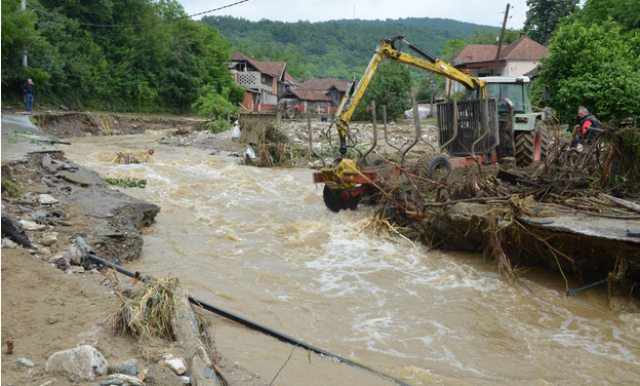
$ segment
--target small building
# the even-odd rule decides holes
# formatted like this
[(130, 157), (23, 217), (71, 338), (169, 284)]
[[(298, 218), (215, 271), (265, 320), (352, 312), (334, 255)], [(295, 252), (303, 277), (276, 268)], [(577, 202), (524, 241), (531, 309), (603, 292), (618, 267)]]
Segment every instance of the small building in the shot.
[(230, 56), (231, 62), (229, 68), (237, 83), (248, 90), (242, 105), (250, 111), (273, 111), (278, 103), (278, 96), (282, 94), (292, 87), (297, 87), (298, 83), (290, 74), (286, 73), (286, 62), (261, 62), (247, 57), (241, 53), (237, 52)]
[(330, 98), (332, 107), (337, 108), (345, 94), (350, 81), (342, 79), (329, 78), (327, 79), (309, 79), (297, 87), (298, 89), (305, 90), (321, 91), (324, 93)]
[[(536, 69), (542, 56), (550, 55), (547, 47), (533, 40), (528, 38), (522, 33), (519, 39), (506, 46), (501, 48), (500, 57), (498, 63), (498, 70), (495, 72), (495, 64), (498, 46), (494, 45), (466, 45), (449, 63), (459, 70), (464, 71), (469, 70), (470, 74), (478, 77), (497, 76), (522, 76)], [(464, 86), (452, 80), (447, 80), (447, 89), (453, 85), (453, 92), (465, 92)]]
[(311, 90), (298, 88), (296, 89), (288, 89), (281, 97), (281, 102), (286, 101), (286, 106), (295, 106), (299, 112), (310, 112), (327, 114), (336, 110), (332, 105), (332, 99), (321, 90)]

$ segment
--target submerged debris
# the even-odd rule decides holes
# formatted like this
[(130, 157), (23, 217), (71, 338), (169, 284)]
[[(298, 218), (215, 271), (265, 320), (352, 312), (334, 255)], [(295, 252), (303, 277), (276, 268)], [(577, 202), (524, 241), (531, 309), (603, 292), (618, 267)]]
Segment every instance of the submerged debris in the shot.
[(144, 163), (155, 162), (154, 152), (153, 148), (146, 150), (138, 150), (131, 152), (122, 151), (117, 153), (113, 159), (110, 163), (121, 164), (131, 164)]

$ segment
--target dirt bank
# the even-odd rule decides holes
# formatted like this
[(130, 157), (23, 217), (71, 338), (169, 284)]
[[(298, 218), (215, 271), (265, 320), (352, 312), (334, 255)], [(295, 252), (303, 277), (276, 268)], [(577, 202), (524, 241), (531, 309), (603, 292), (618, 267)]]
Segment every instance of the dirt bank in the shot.
[[(167, 341), (139, 341), (126, 334), (114, 333), (111, 318), (116, 308), (144, 290), (144, 284), (125, 277), (94, 263), (88, 258), (89, 253), (118, 264), (122, 264), (137, 258), (143, 247), (142, 230), (151, 224), (160, 210), (158, 206), (129, 196), (106, 184), (96, 173), (73, 163), (58, 149), (33, 143), (45, 135), (23, 119), (3, 119), (2, 210), (2, 384), (51, 384), (69, 379), (73, 383), (92, 384), (109, 379), (106, 373), (89, 377), (78, 376), (70, 373), (45, 373), (45, 363), (52, 354), (84, 345), (94, 346), (105, 358), (111, 374), (121, 364), (137, 362), (133, 374), (147, 369), (145, 383), (149, 385), (184, 385), (184, 381), (159, 360), (163, 354), (171, 353), (186, 359), (189, 353), (178, 345)], [(218, 364), (233, 385), (266, 384), (260, 378), (223, 357), (217, 357)], [(211, 384), (213, 377), (197, 384)], [(8, 352), (11, 344), (13, 353)]]
[(34, 116), (40, 128), (48, 134), (66, 138), (90, 135), (107, 136), (112, 135), (141, 134), (148, 130), (155, 131), (167, 131), (199, 129), (207, 120), (187, 118), (150, 117), (97, 113), (64, 112), (55, 114), (49, 113), (42, 113)]

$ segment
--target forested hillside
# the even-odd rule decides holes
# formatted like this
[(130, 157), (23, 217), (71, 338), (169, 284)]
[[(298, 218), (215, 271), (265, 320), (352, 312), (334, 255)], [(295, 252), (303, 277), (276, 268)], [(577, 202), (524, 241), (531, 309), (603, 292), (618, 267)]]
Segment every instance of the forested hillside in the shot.
[[(266, 20), (254, 22), (239, 18), (218, 16), (207, 16), (202, 19), (203, 22), (218, 29), (229, 40), (234, 43), (233, 49), (261, 60), (286, 61), (288, 72), (297, 79), (333, 77), (340, 78), (360, 77), (371, 58), (377, 44), (383, 38), (403, 34), (406, 40), (415, 44), (437, 57), (447, 42), (452, 39), (462, 39), (480, 29), (488, 29), (492, 34), (499, 29), (494, 27), (487, 27), (445, 19), (413, 18), (394, 20), (388, 19), (384, 21), (342, 20), (314, 23), (300, 21), (296, 23), (289, 23)], [(414, 72), (414, 78), (421, 75), (428, 76)]]
[[(104, 1), (82, 0), (68, 1), (46, 0), (28, 0), (27, 11), (20, 11), (20, 0), (2, 0), (2, 103), (21, 103), (20, 85), (28, 78), (33, 79), (37, 88), (36, 106), (64, 104), (74, 109), (98, 109), (116, 111), (184, 112), (190, 110), (205, 89), (209, 96), (216, 93), (233, 102), (241, 101), (245, 93), (233, 80), (225, 66), (231, 45), (214, 27), (188, 19), (165, 22), (185, 15), (183, 8), (174, 0), (114, 0)], [(29, 68), (22, 67), (23, 50), (27, 51)], [(125, 28), (94, 26), (99, 25), (119, 26), (132, 24), (143, 25)]]

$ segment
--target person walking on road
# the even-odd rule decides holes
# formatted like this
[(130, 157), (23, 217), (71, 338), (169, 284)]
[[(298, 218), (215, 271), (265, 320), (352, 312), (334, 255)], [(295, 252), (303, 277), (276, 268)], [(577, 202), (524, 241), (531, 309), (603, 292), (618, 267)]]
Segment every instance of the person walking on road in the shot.
[(28, 79), (26, 83), (21, 86), (22, 91), (25, 98), (25, 110), (27, 111), (31, 111), (33, 106), (33, 97), (35, 93), (35, 86), (32, 80)]

